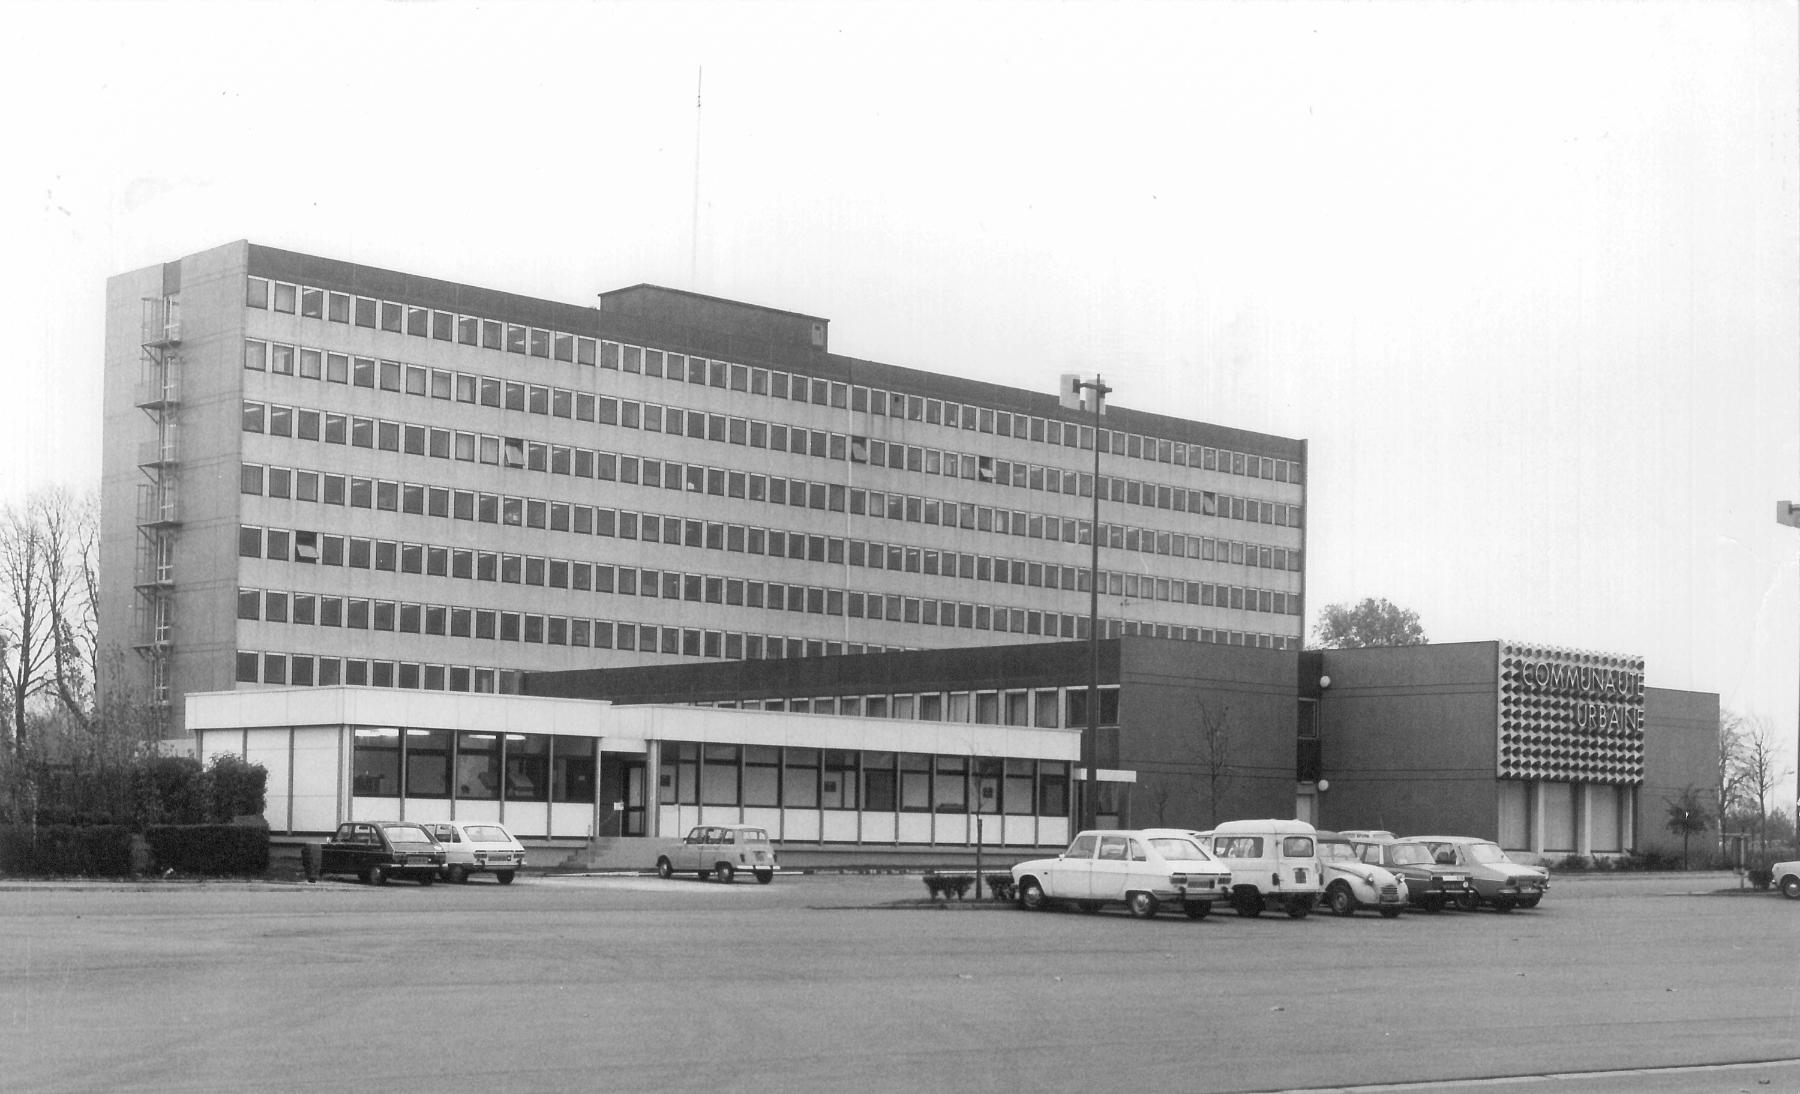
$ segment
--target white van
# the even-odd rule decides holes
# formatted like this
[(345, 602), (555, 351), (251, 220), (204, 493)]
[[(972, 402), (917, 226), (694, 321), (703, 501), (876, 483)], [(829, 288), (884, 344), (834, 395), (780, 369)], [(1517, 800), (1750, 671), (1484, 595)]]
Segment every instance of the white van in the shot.
[(1239, 917), (1259, 916), (1265, 908), (1285, 910), (1292, 918), (1306, 917), (1318, 902), (1323, 891), (1323, 866), (1319, 857), (1315, 829), (1311, 824), (1296, 820), (1269, 819), (1228, 821), (1210, 832), (1208, 849), (1232, 868), (1232, 904)]

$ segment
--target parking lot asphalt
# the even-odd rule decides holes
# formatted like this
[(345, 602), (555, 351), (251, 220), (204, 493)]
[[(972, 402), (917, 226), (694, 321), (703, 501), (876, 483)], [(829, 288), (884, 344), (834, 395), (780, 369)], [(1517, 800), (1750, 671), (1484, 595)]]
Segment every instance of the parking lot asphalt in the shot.
[(1735, 889), (1731, 874), (1559, 878), (1540, 909), (1510, 913), (1240, 919), (1034, 913), (991, 904), (931, 905), (916, 875), (810, 874), (734, 886), (632, 875), (532, 875), (507, 888), (484, 879), (458, 886), (263, 883), (0, 883), (0, 1031), (8, 1089), (35, 1091), (516, 1090), (774, 1091), (1158, 1088), (1183, 1091), (1398, 1090), (1800, 1090), (1800, 962), (1794, 955), (1800, 903)]

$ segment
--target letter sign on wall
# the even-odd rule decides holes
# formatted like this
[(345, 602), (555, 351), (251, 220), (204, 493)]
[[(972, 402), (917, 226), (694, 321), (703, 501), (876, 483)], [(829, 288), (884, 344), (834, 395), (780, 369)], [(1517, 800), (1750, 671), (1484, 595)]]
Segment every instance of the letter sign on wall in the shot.
[(1500, 646), (1498, 773), (1501, 777), (1630, 785), (1643, 783), (1644, 661), (1641, 657), (1504, 643)]

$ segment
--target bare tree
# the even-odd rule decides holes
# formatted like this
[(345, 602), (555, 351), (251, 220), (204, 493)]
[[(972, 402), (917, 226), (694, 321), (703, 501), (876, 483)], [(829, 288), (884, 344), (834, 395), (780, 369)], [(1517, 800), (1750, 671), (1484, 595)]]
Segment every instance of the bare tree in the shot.
[(1758, 846), (1767, 847), (1768, 797), (1790, 772), (1779, 766), (1779, 745), (1775, 738), (1774, 731), (1767, 718), (1760, 715), (1752, 715), (1743, 722), (1740, 766), (1742, 793), (1754, 810)]
[(1744, 795), (1743, 759), (1745, 744), (1744, 719), (1729, 711), (1721, 711), (1719, 719), (1716, 760), (1716, 781), (1712, 794), (1715, 816), (1722, 849), (1729, 826), (1729, 817)]
[(56, 628), (48, 610), (46, 544), (34, 512), (35, 500), (22, 507), (8, 504), (0, 514), (0, 632), (0, 657), (4, 668), (7, 729), (13, 758), (22, 758), (27, 748), (27, 712), (30, 701), (50, 685), (55, 659)]
[(1202, 703), (1199, 708), (1200, 725), (1196, 753), (1200, 768), (1208, 787), (1208, 827), (1216, 827), (1219, 822), (1222, 795), (1228, 790), (1234, 775), (1231, 714), (1228, 706), (1215, 707)]

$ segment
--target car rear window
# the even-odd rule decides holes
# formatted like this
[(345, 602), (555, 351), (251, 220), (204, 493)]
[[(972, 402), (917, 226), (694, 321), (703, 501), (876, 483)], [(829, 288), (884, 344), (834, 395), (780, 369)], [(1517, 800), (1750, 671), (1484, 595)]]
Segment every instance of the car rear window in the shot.
[(511, 838), (506, 831), (496, 826), (474, 825), (464, 828), (469, 840), (479, 842), (511, 842)]
[(1177, 838), (1155, 838), (1150, 840), (1151, 845), (1164, 860), (1194, 860), (1209, 861), (1208, 856), (1193, 841)]
[(1282, 852), (1285, 857), (1311, 857), (1314, 853), (1314, 842), (1310, 837), (1300, 836), (1284, 837), (1282, 848)]
[(392, 827), (387, 829), (388, 840), (393, 843), (431, 843), (431, 837), (421, 828), (406, 826), (408, 827)]

